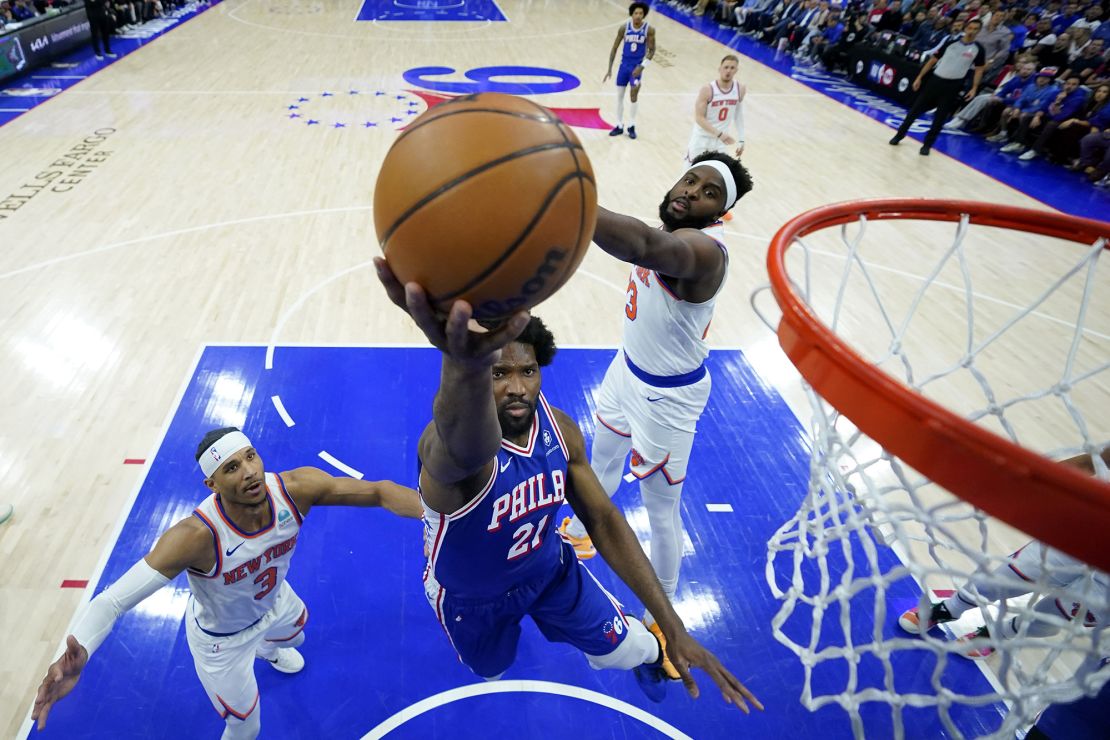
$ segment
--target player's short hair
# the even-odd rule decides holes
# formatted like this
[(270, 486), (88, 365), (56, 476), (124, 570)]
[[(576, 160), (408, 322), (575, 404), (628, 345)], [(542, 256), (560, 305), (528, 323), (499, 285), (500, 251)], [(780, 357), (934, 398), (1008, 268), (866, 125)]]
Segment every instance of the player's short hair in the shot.
[(708, 160), (716, 160), (725, 164), (732, 174), (737, 190), (736, 200), (738, 201), (753, 188), (753, 181), (749, 172), (736, 158), (721, 152), (705, 152), (694, 158), (691, 163), (691, 167), (695, 166), (701, 162)]
[(241, 430), (236, 427), (226, 427), (222, 428), (214, 429), (206, 433), (200, 442), (196, 451), (195, 458), (198, 462), (205, 451), (221, 438), (226, 435), (233, 432), (238, 432)]
[(551, 364), (557, 351), (554, 336), (539, 317), (532, 316), (522, 333), (515, 341), (532, 347), (539, 367), (545, 367)]
[(733, 54), (729, 54), (722, 58), (721, 63), (722, 64), (730, 60), (735, 61), (738, 65), (740, 60), (739, 57)]
[(630, 17), (637, 9), (642, 9), (645, 17), (650, 12), (650, 6), (645, 2), (634, 2), (630, 4), (628, 13)]
[(983, 22), (978, 18), (971, 18), (965, 21), (965, 29), (969, 25), (973, 24), (977, 24), (981, 27), (983, 26)]

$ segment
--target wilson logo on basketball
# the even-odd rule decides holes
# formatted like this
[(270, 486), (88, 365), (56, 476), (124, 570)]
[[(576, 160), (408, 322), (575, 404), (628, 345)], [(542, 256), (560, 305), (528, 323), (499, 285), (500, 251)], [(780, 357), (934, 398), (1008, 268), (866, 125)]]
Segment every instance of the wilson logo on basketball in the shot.
[(548, 251), (543, 261), (537, 269), (536, 273), (523, 284), (519, 295), (504, 301), (489, 300), (482, 303), (475, 309), (475, 317), (480, 318), (505, 316), (521, 308), (533, 305), (531, 299), (545, 291), (549, 280), (559, 272), (560, 265), (566, 260), (567, 252), (561, 249), (553, 248)]

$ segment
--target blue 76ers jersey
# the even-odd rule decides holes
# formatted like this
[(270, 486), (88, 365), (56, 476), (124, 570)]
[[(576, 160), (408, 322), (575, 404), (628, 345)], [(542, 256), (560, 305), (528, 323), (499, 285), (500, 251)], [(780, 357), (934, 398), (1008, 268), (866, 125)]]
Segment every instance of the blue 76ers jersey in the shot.
[(622, 65), (632, 64), (633, 67), (637, 65), (645, 58), (648, 30), (648, 23), (644, 21), (639, 29), (635, 29), (630, 19), (626, 25), (622, 50)]
[(568, 458), (563, 438), (545, 398), (540, 393), (527, 444), (523, 448), (503, 440), (489, 479), (477, 496), (451, 515), (434, 512), (425, 505), (426, 535), (429, 555), (424, 579), (429, 598), (437, 607), (445, 591), (456, 597), (483, 599), (501, 596), (518, 586), (551, 573), (561, 562), (561, 539), (557, 532), (556, 515), (565, 498)]

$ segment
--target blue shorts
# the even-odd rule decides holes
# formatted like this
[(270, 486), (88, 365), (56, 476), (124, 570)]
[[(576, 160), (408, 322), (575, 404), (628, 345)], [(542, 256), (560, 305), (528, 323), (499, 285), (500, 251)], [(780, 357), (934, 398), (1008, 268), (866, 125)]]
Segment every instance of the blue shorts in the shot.
[(627, 619), (616, 601), (577, 560), (573, 547), (565, 541), (561, 543), (561, 561), (549, 576), (522, 585), (493, 601), (453, 598), (449, 593), (444, 594), (442, 606), (444, 625), (462, 662), (480, 677), (498, 677), (514, 663), (520, 632), (520, 623), (525, 615), (530, 615), (547, 641), (567, 643), (590, 655), (605, 655), (616, 649), (628, 634)]
[(623, 87), (630, 85), (634, 87), (639, 86), (641, 79), (639, 75), (632, 77), (633, 70), (642, 63), (642, 61), (632, 62), (622, 62), (616, 77), (616, 86)]

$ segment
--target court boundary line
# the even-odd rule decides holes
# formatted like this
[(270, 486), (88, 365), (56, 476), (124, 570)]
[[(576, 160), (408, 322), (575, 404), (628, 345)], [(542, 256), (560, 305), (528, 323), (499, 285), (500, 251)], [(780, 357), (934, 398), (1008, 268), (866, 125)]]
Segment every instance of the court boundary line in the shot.
[(425, 698), (395, 713), (363, 735), (361, 740), (379, 740), (404, 725), (408, 721), (444, 705), (473, 697), (505, 693), (539, 693), (575, 699), (588, 702), (614, 710), (640, 722), (672, 740), (694, 740), (693, 738), (662, 719), (638, 707), (606, 694), (570, 684), (532, 679), (512, 679), (473, 683), (446, 690)]
[[(117, 545), (121, 534), (152, 468), (152, 464), (165, 440), (172, 422), (191, 383), (208, 344), (201, 344), (198, 348), (166, 415), (156, 441), (145, 459), (144, 469), (119, 515), (111, 533), (102, 550), (100, 557), (74, 610), (63, 634), (53, 654), (57, 656), (64, 652), (67, 636), (72, 634), (78, 616), (91, 599), (103, 576), (103, 572)], [(34, 726), (31, 716), (33, 705), (27, 711), (16, 737), (26, 739)]]

